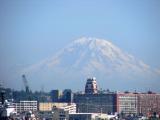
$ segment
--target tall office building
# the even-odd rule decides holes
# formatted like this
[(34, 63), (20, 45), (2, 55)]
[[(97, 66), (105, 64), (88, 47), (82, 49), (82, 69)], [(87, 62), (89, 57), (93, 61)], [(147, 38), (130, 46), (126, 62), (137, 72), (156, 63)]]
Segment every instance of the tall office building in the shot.
[(62, 98), (62, 102), (72, 103), (73, 101), (73, 94), (71, 89), (65, 89), (63, 92)]
[(88, 78), (85, 86), (85, 93), (88, 94), (94, 94), (98, 93), (97, 85), (96, 78)]
[(50, 94), (51, 94), (52, 103), (53, 102), (59, 102), (59, 101), (61, 94), (60, 90), (51, 90)]

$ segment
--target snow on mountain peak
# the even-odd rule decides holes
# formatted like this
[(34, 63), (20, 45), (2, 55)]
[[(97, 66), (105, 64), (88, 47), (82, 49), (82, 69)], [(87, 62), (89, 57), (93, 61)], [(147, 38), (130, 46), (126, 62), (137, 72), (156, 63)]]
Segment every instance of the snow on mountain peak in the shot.
[(80, 79), (85, 78), (88, 76), (95, 76), (98, 78), (106, 79), (111, 78), (115, 80), (118, 78), (122, 79), (126, 79), (130, 78), (134, 79), (135, 77), (138, 78), (138, 76), (151, 76), (151, 74), (155, 74), (153, 69), (142, 61), (131, 55), (125, 52), (107, 40), (90, 37), (82, 37), (72, 42), (65, 47), (59, 51), (53, 56), (49, 58), (31, 66), (23, 71), (23, 73), (27, 73), (34, 74), (34, 72), (36, 72), (40, 78), (44, 76), (56, 76), (56, 79), (62, 79), (66, 78), (71, 81), (75, 83), (75, 79)]
[[(46, 66), (56, 68), (54, 67), (60, 66), (60, 67), (68, 69), (69, 65), (71, 69), (72, 68), (76, 68), (75, 67), (82, 70), (87, 68), (85, 67), (90, 66), (96, 66), (96, 70), (97, 69), (97, 65), (102, 67), (102, 66), (113, 70), (120, 71), (123, 69), (132, 69), (133, 71), (136, 70), (143, 70), (148, 68), (150, 67), (145, 67), (149, 65), (147, 65), (141, 61), (136, 59), (131, 55), (127, 54), (107, 40), (89, 37), (82, 37), (72, 42), (67, 46), (60, 51), (54, 56), (51, 58), (46, 60), (42, 66)], [(88, 68), (86, 69), (91, 69), (92, 68)]]
[(106, 40), (102, 39), (95, 38), (91, 37), (83, 37), (81, 38), (80, 38), (74, 41), (65, 48), (65, 50), (70, 51), (70, 52), (74, 50), (75, 49), (77, 49), (77, 47), (82, 47), (84, 49), (86, 46), (86, 49), (95, 50), (93, 51), (97, 50), (100, 50), (106, 48), (108, 49), (108, 51), (114, 50), (119, 51), (121, 50), (115, 46), (110, 42)]
[(76, 44), (90, 44), (88, 43), (94, 44), (98, 46), (101, 45), (101, 46), (108, 45), (112, 45), (112, 43), (106, 40), (102, 39), (100, 39), (92, 37), (84, 37), (80, 38), (74, 41), (73, 43)]

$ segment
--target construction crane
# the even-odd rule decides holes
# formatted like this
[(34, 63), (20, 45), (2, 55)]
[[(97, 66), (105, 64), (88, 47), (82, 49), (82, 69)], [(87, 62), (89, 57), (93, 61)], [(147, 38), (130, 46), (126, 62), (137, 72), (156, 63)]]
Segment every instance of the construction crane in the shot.
[(22, 78), (25, 88), (25, 92), (28, 93), (30, 92), (28, 82), (25, 75), (23, 73)]

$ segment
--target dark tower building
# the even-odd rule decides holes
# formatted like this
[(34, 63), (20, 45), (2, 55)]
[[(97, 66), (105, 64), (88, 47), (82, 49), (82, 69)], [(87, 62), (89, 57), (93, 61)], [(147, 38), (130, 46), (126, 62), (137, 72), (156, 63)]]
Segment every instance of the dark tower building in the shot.
[(94, 94), (98, 93), (97, 85), (96, 78), (88, 78), (85, 86), (85, 94)]
[(60, 96), (60, 91), (58, 90), (51, 90), (51, 96), (52, 102), (59, 102)]
[(73, 101), (73, 94), (71, 89), (66, 89), (63, 91), (63, 95), (62, 102), (72, 103)]

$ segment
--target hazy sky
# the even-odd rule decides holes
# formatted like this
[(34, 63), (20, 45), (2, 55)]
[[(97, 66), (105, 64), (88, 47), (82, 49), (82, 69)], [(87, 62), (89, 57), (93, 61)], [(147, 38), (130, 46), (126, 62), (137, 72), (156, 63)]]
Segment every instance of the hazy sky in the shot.
[(160, 0), (0, 0), (0, 80), (3, 81), (6, 86), (11, 86), (7, 81), (14, 80), (13, 76), (21, 69), (37, 62), (47, 57), (52, 56), (60, 49), (64, 47), (65, 45), (78, 38), (84, 36), (94, 37), (106, 39), (112, 42), (121, 48), (125, 51), (132, 54), (146, 63), (150, 65), (155, 68), (160, 68), (160, 8)]

